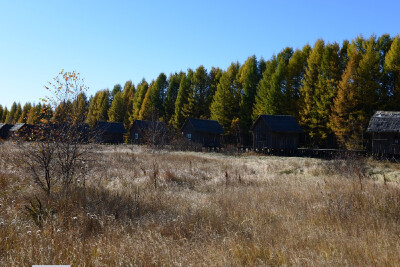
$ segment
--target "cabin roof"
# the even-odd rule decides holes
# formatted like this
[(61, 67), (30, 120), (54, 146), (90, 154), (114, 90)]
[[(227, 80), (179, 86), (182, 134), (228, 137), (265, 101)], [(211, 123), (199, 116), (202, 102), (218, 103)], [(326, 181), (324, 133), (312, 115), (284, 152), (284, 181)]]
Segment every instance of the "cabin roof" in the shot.
[(0, 131), (4, 126), (4, 128), (9, 127), (10, 129), (13, 125), (5, 123), (0, 123)]
[(367, 132), (386, 132), (399, 133), (400, 131), (400, 112), (398, 111), (378, 111), (371, 117), (367, 130)]
[(199, 119), (191, 118), (187, 118), (185, 122), (182, 127), (183, 130), (183, 127), (188, 123), (190, 123), (193, 127), (196, 132), (209, 133), (220, 134), (224, 134), (224, 131), (222, 127), (218, 122), (219, 121), (211, 120)]
[(13, 132), (16, 131), (20, 130), (22, 128), (26, 125), (28, 124), (25, 123), (17, 123), (11, 127), (9, 131)]
[(259, 121), (260, 120), (264, 121), (272, 132), (278, 132), (297, 133), (301, 133), (303, 132), (301, 128), (293, 116), (289, 115), (260, 115), (254, 123), (251, 128), (251, 132), (253, 130), (255, 126)]
[(96, 127), (96, 129), (103, 131), (101, 132), (114, 133), (126, 133), (123, 123), (113, 122), (97, 122)]

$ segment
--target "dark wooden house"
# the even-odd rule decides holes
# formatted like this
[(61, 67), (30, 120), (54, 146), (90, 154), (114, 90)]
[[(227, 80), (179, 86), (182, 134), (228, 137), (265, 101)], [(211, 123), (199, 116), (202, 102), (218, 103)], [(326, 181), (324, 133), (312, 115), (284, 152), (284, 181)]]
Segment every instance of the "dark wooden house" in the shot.
[(13, 139), (14, 140), (18, 140), (18, 139), (27, 141), (35, 139), (34, 138), (34, 130), (35, 126), (30, 124), (24, 123), (17, 123), (10, 128), (9, 133), (9, 138)]
[(123, 137), (126, 132), (123, 123), (109, 122), (100, 122), (96, 123), (92, 130), (92, 140), (97, 143), (105, 143), (114, 144), (123, 143)]
[(251, 132), (253, 133), (253, 148), (256, 150), (268, 149), (275, 150), (292, 150), (297, 149), (298, 145), (299, 137), (302, 132), (302, 130), (296, 120), (290, 115), (260, 115), (254, 123), (251, 128)]
[(62, 139), (63, 138), (69, 142), (80, 143), (88, 143), (89, 141), (90, 131), (90, 127), (87, 123), (82, 123), (74, 125), (72, 124), (66, 123), (64, 124), (49, 124), (45, 125), (44, 130), (52, 132), (54, 133), (50, 133), (50, 136), (54, 134)]
[(222, 127), (217, 121), (213, 120), (206, 120), (202, 119), (188, 118), (184, 123), (181, 129), (183, 136), (191, 142), (200, 144), (206, 147), (221, 147), (221, 135), (225, 133)]
[(400, 155), (400, 112), (392, 111), (377, 111), (371, 118), (366, 132), (372, 135), (372, 145), (371, 149), (373, 154), (383, 154)]
[(7, 139), (9, 132), (9, 131), (13, 125), (4, 123), (0, 123), (0, 139)]
[(167, 128), (164, 122), (154, 121), (139, 120), (135, 120), (130, 128), (130, 135), (131, 143), (138, 144), (144, 144), (149, 143), (157, 145), (160, 144), (165, 144), (167, 135)]

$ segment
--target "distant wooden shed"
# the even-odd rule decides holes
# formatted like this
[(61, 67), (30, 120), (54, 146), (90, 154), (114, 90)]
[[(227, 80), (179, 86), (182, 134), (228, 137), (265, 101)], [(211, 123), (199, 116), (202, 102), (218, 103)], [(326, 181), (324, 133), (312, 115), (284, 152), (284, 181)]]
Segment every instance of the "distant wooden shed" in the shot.
[(123, 143), (123, 137), (126, 132), (125, 128), (123, 124), (124, 123), (110, 122), (100, 122), (96, 123), (92, 130), (93, 141), (97, 143), (105, 143), (114, 144)]
[(303, 132), (301, 128), (293, 116), (289, 115), (260, 115), (256, 120), (250, 129), (253, 134), (253, 148), (256, 149), (290, 150), (297, 149), (300, 134)]
[(385, 154), (400, 155), (400, 112), (396, 111), (377, 111), (371, 118), (367, 130), (367, 132), (372, 134), (372, 154)]
[[(55, 125), (54, 129), (58, 132), (57, 134), (64, 138), (73, 142), (84, 143), (88, 143), (89, 141), (90, 131), (90, 127), (87, 123), (82, 123), (74, 125), (66, 123), (67, 124), (61, 124)], [(68, 136), (63, 136), (63, 134), (65, 134)]]
[(164, 144), (166, 138), (167, 132), (167, 128), (164, 122), (157, 121), (135, 120), (130, 128), (130, 135), (131, 143), (138, 144), (144, 144), (149, 142), (156, 144)]
[(0, 123), (0, 139), (7, 139), (9, 132), (9, 131), (13, 125), (4, 123)]
[(10, 138), (14, 140), (18, 140), (19, 139), (28, 141), (33, 139), (34, 131), (35, 126), (30, 124), (24, 123), (17, 123), (10, 128), (9, 133), (9, 138)]
[(217, 121), (213, 120), (198, 119), (192, 118), (188, 118), (184, 123), (181, 129), (182, 134), (186, 138), (191, 142), (198, 143), (205, 147), (221, 147), (221, 135), (225, 133), (222, 127)]

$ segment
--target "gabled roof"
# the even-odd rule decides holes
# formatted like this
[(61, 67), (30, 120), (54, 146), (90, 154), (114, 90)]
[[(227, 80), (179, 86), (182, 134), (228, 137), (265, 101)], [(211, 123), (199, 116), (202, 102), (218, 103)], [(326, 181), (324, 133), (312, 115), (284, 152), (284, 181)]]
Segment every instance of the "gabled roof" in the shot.
[(98, 122), (95, 128), (103, 132), (110, 133), (126, 133), (123, 123), (111, 122)]
[(388, 132), (399, 133), (400, 131), (400, 112), (396, 111), (378, 111), (371, 117), (367, 130), (367, 132)]
[(0, 131), (3, 127), (6, 128), (10, 128), (14, 125), (4, 123), (0, 123)]
[(17, 123), (12, 127), (11, 127), (9, 131), (13, 132), (16, 131), (20, 130), (22, 128), (26, 125), (29, 126), (28, 124), (24, 123)]
[(130, 128), (132, 129), (135, 125), (140, 129), (142, 129), (142, 130), (150, 128), (150, 126), (155, 126), (155, 128), (166, 130), (167, 128), (164, 122), (156, 121), (139, 120), (135, 120), (131, 126)]
[(263, 120), (268, 126), (271, 131), (274, 132), (298, 133), (299, 133), (303, 132), (301, 128), (293, 116), (289, 115), (260, 115), (257, 119), (252, 126), (250, 130), (253, 130), (255, 125), (260, 121), (258, 120)]
[(224, 134), (224, 131), (222, 127), (218, 122), (219, 121), (211, 120), (199, 119), (191, 118), (187, 118), (185, 122), (182, 127), (182, 128), (188, 123), (190, 123), (193, 127), (196, 132), (209, 133), (220, 134)]

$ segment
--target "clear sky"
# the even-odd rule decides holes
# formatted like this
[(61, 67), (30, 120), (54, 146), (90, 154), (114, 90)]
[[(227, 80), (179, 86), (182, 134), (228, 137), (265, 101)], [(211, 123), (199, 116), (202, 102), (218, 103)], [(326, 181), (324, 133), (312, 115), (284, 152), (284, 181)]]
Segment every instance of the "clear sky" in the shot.
[(106, 1), (76, 0), (64, 1), (52, 0), (44, 1), (0, 0), (0, 105), (10, 107), (13, 101), (24, 103), (28, 101), (38, 103), (40, 98), (49, 95), (43, 86), (62, 70), (80, 72), (90, 89), (88, 95), (93, 94), (100, 89), (111, 88), (119, 82), (122, 86), (128, 80), (132, 80), (135, 85), (143, 78), (150, 81), (163, 72), (168, 74), (204, 65), (208, 70), (213, 66), (226, 69), (232, 61), (244, 62), (251, 54), (267, 60), (287, 46), (300, 48), (307, 44), (313, 45), (318, 38), (323, 38), (327, 42), (350, 40), (360, 35), (367, 37), (373, 34), (379, 36), (385, 33), (395, 36), (400, 32), (400, 0), (363, 1), (359, 0), (220, 0), (183, 1), (172, 0), (124, 1), (114, 0)]

